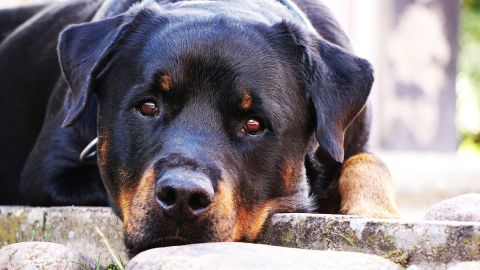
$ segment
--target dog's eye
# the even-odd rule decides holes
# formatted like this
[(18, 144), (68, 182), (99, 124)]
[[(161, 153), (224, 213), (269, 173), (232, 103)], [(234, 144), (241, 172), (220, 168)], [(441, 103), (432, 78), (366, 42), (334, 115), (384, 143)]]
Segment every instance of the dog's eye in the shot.
[(243, 128), (245, 132), (251, 135), (255, 135), (259, 133), (263, 130), (263, 127), (261, 123), (256, 119), (248, 119), (244, 124)]
[(152, 101), (144, 101), (146, 102), (142, 102), (137, 108), (137, 109), (142, 115), (147, 116), (155, 116), (158, 112), (159, 110), (156, 104)]

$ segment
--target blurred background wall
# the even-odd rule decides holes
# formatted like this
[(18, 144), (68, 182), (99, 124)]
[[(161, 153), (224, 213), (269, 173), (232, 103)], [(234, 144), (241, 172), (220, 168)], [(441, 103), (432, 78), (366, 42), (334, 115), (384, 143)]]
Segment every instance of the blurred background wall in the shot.
[(456, 0), (371, 0), (367, 1), (347, 0), (325, 1), (337, 15), (351, 39), (357, 54), (370, 60), (374, 65), (376, 73), (376, 80), (373, 98), (375, 113), (375, 119), (371, 144), (374, 149), (455, 152), (459, 142), (459, 134), (455, 123), (456, 109), (456, 97), (455, 86), (457, 73), (458, 37), (458, 30), (460, 3)]
[[(372, 62), (377, 75), (371, 99), (374, 118), (370, 144), (372, 150), (386, 162), (392, 173), (396, 186), (400, 207), (405, 217), (420, 217), (429, 206), (443, 199), (467, 192), (480, 192), (480, 0), (324, 0), (350, 37), (356, 53)], [(45, 0), (0, 0), (0, 6), (6, 7), (43, 2)]]
[(480, 21), (480, 0), (371, 0), (367, 1), (349, 0), (328, 0), (324, 3), (329, 6), (351, 38), (356, 53), (372, 62), (375, 68), (376, 76), (372, 97), (374, 117), (370, 148), (386, 162), (392, 173), (396, 186), (399, 205), (405, 217), (420, 217), (428, 207), (441, 200), (460, 194), (480, 191)]

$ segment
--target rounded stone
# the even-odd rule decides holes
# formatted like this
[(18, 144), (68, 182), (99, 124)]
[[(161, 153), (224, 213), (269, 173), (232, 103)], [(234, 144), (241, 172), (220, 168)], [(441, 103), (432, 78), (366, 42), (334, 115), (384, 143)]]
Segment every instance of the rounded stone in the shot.
[(480, 222), (480, 194), (476, 193), (470, 193), (451, 198), (443, 201), (432, 206), (427, 212), (424, 218), (428, 220), (435, 220), (458, 221)]
[(469, 262), (459, 262), (448, 265), (447, 270), (476, 270), (480, 269), (480, 261), (471, 261)]
[(143, 252), (134, 257), (127, 265), (126, 269), (143, 270), (156, 269), (169, 270), (232, 269), (271, 270), (312, 269), (343, 269), (347, 270), (362, 269), (368, 269), (372, 270), (379, 269), (402, 269), (400, 266), (382, 257), (360, 253), (333, 251), (319, 251), (280, 247), (256, 244), (238, 243), (205, 243), (152, 249)]
[(0, 249), (0, 269), (11, 269), (34, 270), (40, 269), (63, 270), (75, 270), (96, 269), (96, 264), (93, 260), (78, 253), (63, 245), (49, 242), (22, 242), (6, 246)]

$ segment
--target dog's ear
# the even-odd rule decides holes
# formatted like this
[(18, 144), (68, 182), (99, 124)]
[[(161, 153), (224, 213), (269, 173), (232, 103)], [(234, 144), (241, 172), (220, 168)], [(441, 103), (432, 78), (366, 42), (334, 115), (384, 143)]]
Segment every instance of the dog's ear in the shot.
[(328, 158), (339, 163), (343, 163), (344, 157), (344, 135), (347, 128), (357, 115), (364, 107), (371, 90), (373, 82), (373, 70), (370, 64), (366, 61), (327, 41), (317, 37), (313, 39), (312, 44), (307, 47), (307, 55), (305, 64), (306, 90), (311, 98), (316, 114), (316, 137), (320, 147), (318, 154)]
[(342, 48), (322, 38), (316, 33), (306, 33), (284, 22), (283, 22), (275, 26), (281, 31), (283, 47), (289, 41), (294, 46), (296, 57), (300, 59), (304, 80), (304, 85), (307, 95), (311, 99), (316, 115), (316, 137), (319, 144), (317, 155), (322, 161), (343, 163), (344, 157), (344, 134), (350, 124), (364, 107), (370, 92), (373, 82), (373, 71), (371, 66), (366, 60), (359, 58)]
[(65, 119), (63, 123), (64, 127), (70, 126), (76, 122), (84, 110), (91, 94), (96, 78), (108, 62), (114, 49), (116, 42), (120, 38), (127, 27), (126, 15), (120, 15), (105, 20), (69, 26), (61, 33), (57, 49), (61, 68), (63, 75), (69, 86), (69, 91), (67, 100), (69, 108)]

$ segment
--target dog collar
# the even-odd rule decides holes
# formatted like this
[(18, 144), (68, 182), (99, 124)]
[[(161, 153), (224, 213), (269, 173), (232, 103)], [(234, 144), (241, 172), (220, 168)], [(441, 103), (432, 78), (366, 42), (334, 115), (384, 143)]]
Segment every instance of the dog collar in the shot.
[(81, 162), (85, 162), (95, 157), (97, 153), (97, 147), (98, 137), (97, 137), (91, 141), (82, 151), (80, 154), (79, 159)]

